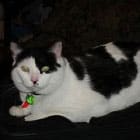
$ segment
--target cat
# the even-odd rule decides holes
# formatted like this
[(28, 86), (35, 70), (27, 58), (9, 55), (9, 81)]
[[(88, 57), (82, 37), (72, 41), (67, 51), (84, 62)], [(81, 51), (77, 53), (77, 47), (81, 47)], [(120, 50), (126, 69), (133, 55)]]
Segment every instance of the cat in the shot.
[(63, 46), (61, 41), (57, 41), (53, 45), (46, 48), (22, 48), (17, 44), (11, 41), (10, 48), (12, 53), (13, 61), (13, 67), (11, 71), (11, 78), (16, 87), (19, 91), (20, 99), (24, 104), (28, 95), (34, 97), (34, 103), (28, 105), (10, 106), (9, 113), (13, 116), (20, 117), (24, 117), (24, 121), (33, 121), (46, 118), (55, 115), (57, 115), (65, 117), (73, 122), (89, 122), (92, 117), (98, 117), (106, 115), (114, 111), (122, 110), (131, 106), (135, 104), (140, 101), (140, 45), (136, 43), (110, 42), (106, 44), (93, 47), (87, 49), (82, 55), (72, 57), (63, 56), (62, 51)]

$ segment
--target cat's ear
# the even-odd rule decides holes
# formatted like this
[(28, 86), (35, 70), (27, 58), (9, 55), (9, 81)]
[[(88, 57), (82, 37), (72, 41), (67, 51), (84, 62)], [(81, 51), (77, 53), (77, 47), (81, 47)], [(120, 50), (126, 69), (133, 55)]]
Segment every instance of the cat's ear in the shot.
[(10, 43), (10, 48), (12, 55), (13, 61), (13, 65), (15, 63), (16, 59), (16, 57), (22, 50), (18, 45), (17, 43), (13, 42)]
[(51, 53), (52, 52), (55, 54), (56, 58), (60, 58), (62, 54), (62, 43), (63, 42), (59, 41), (55, 43), (54, 43), (51, 49)]

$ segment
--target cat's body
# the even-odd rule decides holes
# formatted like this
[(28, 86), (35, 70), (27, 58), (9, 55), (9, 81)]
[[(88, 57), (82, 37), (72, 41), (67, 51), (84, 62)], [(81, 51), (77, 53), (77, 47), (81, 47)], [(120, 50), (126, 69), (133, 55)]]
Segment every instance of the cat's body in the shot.
[[(35, 99), (35, 103), (33, 105), (29, 105), (27, 108), (23, 108), (20, 106), (12, 106), (9, 111), (11, 115), (19, 117), (21, 116), (25, 116), (25, 121), (31, 121), (40, 119), (55, 115), (60, 115), (65, 117), (69, 119), (74, 122), (88, 122), (93, 116), (97, 117), (105, 115), (113, 111), (124, 109), (140, 101), (140, 48), (138, 44), (120, 43), (117, 44), (109, 43), (102, 46), (98, 46), (87, 50), (84, 55), (71, 58), (66, 58), (61, 55), (62, 46), (61, 42), (56, 42), (50, 50), (45, 51), (45, 49), (27, 49), (23, 50), (17, 49), (16, 44), (13, 43), (11, 46), (13, 53), (14, 63), (14, 67), (12, 71), (12, 79), (20, 92), (20, 96), (22, 101), (24, 102), (27, 95), (34, 94)], [(45, 65), (50, 70), (45, 70), (45, 72), (40, 72), (42, 71)]]

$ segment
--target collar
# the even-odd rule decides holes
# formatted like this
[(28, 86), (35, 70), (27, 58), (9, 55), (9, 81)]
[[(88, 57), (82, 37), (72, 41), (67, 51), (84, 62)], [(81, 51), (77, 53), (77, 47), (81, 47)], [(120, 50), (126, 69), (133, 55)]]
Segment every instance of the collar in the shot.
[(40, 94), (33, 92), (30, 94), (35, 95), (40, 95)]
[(35, 101), (35, 96), (31, 95), (27, 95), (26, 98), (26, 100), (22, 103), (21, 107), (23, 108), (27, 108), (29, 105), (33, 105)]

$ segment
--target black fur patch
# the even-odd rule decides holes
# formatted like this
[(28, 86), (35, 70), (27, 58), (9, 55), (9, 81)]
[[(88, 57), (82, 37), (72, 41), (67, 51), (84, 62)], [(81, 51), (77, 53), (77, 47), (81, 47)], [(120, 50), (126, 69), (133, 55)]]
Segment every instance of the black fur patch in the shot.
[(91, 87), (102, 94), (106, 97), (108, 97), (112, 94), (118, 93), (120, 90), (131, 85), (132, 80), (136, 77), (137, 72), (137, 68), (135, 63), (134, 63), (133, 59), (127, 60), (129, 61), (123, 60), (117, 62), (107, 53), (103, 45), (101, 47), (94, 49), (89, 49), (86, 53), (90, 54), (90, 56), (86, 56), (86, 54), (82, 59), (84, 62), (88, 73), (90, 77), (91, 83)]
[(46, 73), (49, 73), (53, 71), (56, 71), (58, 66), (59, 68), (60, 66), (56, 61), (56, 59), (55, 54), (52, 53), (46, 50), (48, 49), (44, 48), (27, 48), (29, 49), (25, 49), (17, 56), (16, 61), (16, 62), (15, 66), (24, 59), (32, 56), (33, 57), (35, 58), (36, 64), (41, 71), (41, 68), (44, 66), (49, 66), (49, 71)]
[(75, 59), (75, 58), (70, 57), (68, 58), (67, 58), (73, 71), (76, 75), (79, 80), (83, 80), (84, 78), (84, 68), (81, 62)]

